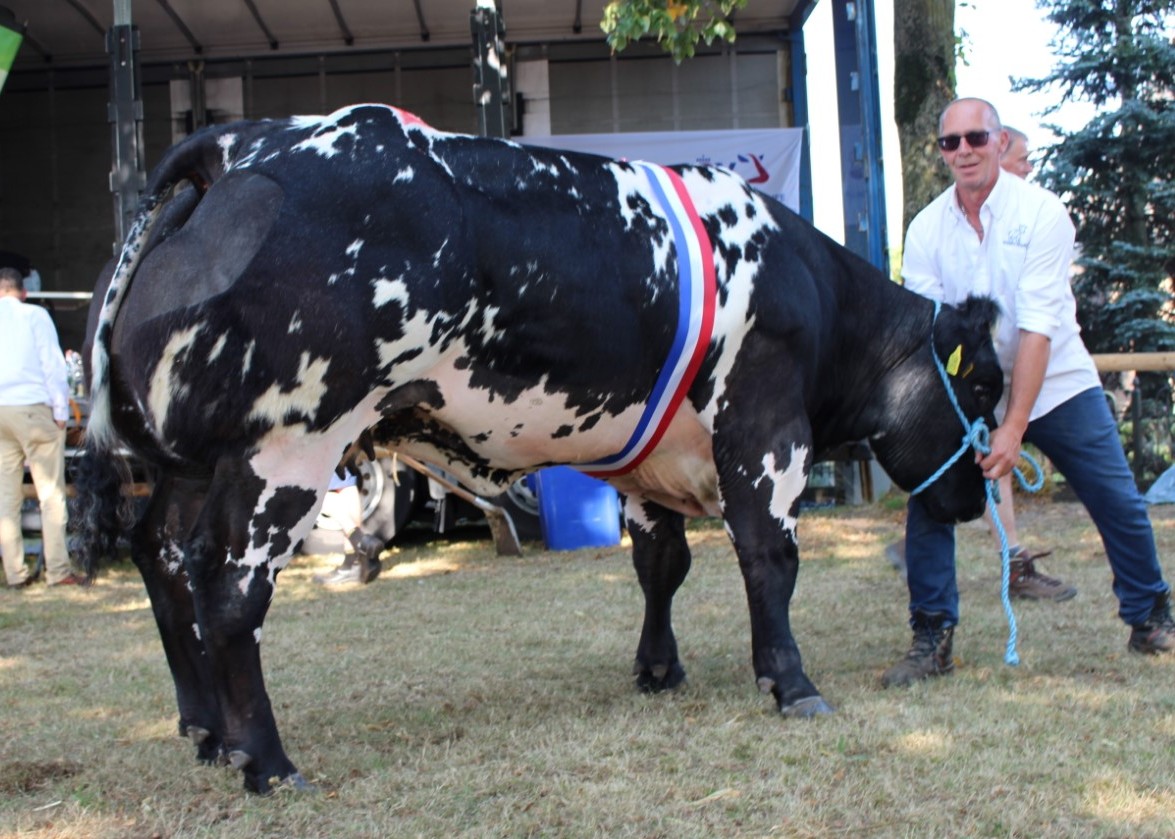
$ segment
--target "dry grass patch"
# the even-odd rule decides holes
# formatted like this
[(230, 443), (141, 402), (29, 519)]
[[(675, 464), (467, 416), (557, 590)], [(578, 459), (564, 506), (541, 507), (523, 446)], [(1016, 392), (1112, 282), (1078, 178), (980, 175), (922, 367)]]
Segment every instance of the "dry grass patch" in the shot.
[[(303, 557), (284, 573), (266, 628), (264, 652), (271, 695), (288, 752), (320, 794), (280, 791), (264, 800), (242, 792), (238, 773), (196, 765), (190, 744), (176, 738), (173, 689), (141, 582), (130, 566), (114, 570), (92, 590), (4, 593), (0, 627), (0, 835), (30, 837), (446, 836), (689, 837), (736, 836), (1167, 836), (1175, 832), (1175, 695), (1170, 688), (1175, 662), (1129, 655), (1097, 536), (1078, 505), (1023, 501), (1020, 528), (1032, 544), (1057, 549), (1048, 570), (1079, 585), (1079, 597), (1065, 605), (1018, 604), (1021, 667), (1002, 664), (1007, 630), (998, 598), (999, 566), (981, 525), (961, 529), (959, 563), (964, 615), (955, 643), (961, 667), (953, 677), (903, 691), (881, 691), (879, 672), (907, 646), (904, 585), (882, 557), (883, 546), (900, 535), (901, 513), (884, 506), (807, 513), (801, 520), (803, 566), (792, 619), (810, 675), (839, 713), (817, 721), (781, 720), (755, 688), (749, 662), (749, 628), (741, 578), (726, 536), (714, 521), (691, 526), (695, 566), (677, 601), (674, 618), (691, 683), (673, 696), (647, 697), (633, 691), (629, 671), (641, 620), (641, 599), (625, 547), (552, 554), (533, 546), (522, 559), (499, 559), (486, 538), (461, 538), (396, 550), (397, 566), (367, 588), (325, 592), (309, 579), (323, 561)], [(1153, 510), (1162, 556), (1175, 548), (1175, 511)]]

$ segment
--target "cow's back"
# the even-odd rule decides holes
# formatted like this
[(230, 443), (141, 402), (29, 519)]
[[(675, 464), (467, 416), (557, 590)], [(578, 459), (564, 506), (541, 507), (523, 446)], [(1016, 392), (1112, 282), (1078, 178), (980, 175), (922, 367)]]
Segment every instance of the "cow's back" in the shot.
[[(677, 281), (665, 223), (643, 203), (632, 170), (592, 156), (528, 151), (512, 143), (490, 143), (405, 124), (397, 111), (375, 106), (354, 108), (317, 121), (280, 121), (241, 133), (249, 141), (237, 148), (226, 138), (226, 172), (210, 186), (188, 223), (144, 256), (124, 309), (133, 314), (119, 326), (120, 373), (168, 450), (206, 457), (206, 437), (222, 449), (230, 439), (246, 446), (273, 427), (295, 423), (312, 430), (331, 424), (375, 390), (390, 392), (420, 378), (457, 378), (475, 403), (509, 405), (536, 389), (555, 396), (559, 415), (545, 432), (596, 423), (644, 399), (674, 336)], [(463, 399), (450, 380), (448, 400)], [(632, 207), (619, 207), (626, 188)]]

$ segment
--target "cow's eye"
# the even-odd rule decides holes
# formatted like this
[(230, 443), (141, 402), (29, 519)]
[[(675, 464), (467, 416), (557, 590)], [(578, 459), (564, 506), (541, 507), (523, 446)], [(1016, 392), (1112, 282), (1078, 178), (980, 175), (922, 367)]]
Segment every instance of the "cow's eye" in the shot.
[(995, 404), (995, 388), (987, 384), (977, 382), (972, 387), (972, 394), (976, 402), (978, 409), (982, 412), (986, 412), (992, 409)]

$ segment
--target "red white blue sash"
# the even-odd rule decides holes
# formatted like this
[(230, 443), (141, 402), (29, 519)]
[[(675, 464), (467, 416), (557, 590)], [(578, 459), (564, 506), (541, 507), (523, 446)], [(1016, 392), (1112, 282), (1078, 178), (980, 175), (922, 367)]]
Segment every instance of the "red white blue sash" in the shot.
[(716, 305), (716, 285), (713, 249), (699, 216), (680, 176), (666, 167), (642, 162), (632, 162), (633, 167), (644, 171), (655, 199), (654, 209), (659, 209), (671, 228), (679, 270), (679, 299), (677, 327), (672, 345), (641, 418), (625, 447), (616, 454), (590, 464), (581, 464), (575, 467), (593, 476), (603, 478), (624, 474), (636, 468), (658, 444), (696, 377), (712, 335)]

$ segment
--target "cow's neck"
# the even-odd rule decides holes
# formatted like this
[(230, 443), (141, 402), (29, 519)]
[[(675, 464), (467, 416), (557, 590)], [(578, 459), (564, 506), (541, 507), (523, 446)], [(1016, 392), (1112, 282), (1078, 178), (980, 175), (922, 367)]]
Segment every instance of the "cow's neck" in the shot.
[(841, 310), (856, 312), (856, 317), (846, 322), (842, 331), (840, 351), (836, 354), (840, 368), (829, 377), (835, 382), (835, 403), (825, 412), (819, 429), (814, 422), (813, 431), (817, 448), (827, 448), (847, 442), (870, 438), (883, 430), (880, 425), (891, 378), (915, 363), (930, 341), (934, 318), (932, 302), (904, 291), (897, 284), (858, 283), (846, 291), (853, 303)]

